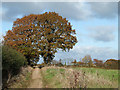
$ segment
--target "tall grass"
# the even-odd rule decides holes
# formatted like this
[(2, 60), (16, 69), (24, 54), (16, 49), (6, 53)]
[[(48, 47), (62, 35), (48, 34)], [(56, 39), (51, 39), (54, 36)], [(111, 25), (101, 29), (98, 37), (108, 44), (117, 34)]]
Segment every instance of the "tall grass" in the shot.
[(50, 68), (50, 67), (44, 70), (42, 70), (42, 73), (44, 81), (42, 82), (44, 82), (44, 86), (48, 88), (117, 88), (118, 86), (118, 71), (116, 70), (99, 69), (97, 68), (79, 68), (81, 67), (77, 68), (56, 68), (58, 67)]
[(81, 70), (87, 73), (88, 74), (93, 74), (93, 75), (97, 74), (99, 78), (99, 76), (101, 76), (105, 78), (105, 79), (109, 79), (111, 81), (118, 81), (118, 77), (119, 73), (118, 75), (118, 70), (106, 69), (90, 68), (80, 68), (76, 67), (78, 68), (74, 68), (72, 69)]
[(65, 77), (60, 75), (66, 71), (63, 69), (61, 69), (49, 68), (45, 70), (41, 70), (43, 71), (41, 72), (43, 77), (43, 83), (44, 87), (49, 88), (47, 87), (52, 88), (60, 88), (63, 86), (61, 85), (62, 83), (60, 79), (60, 78), (64, 78)]

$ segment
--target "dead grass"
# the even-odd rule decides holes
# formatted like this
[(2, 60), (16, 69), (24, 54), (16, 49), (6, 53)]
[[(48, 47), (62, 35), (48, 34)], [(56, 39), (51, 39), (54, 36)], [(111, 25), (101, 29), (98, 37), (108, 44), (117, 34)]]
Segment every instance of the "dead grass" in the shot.
[(71, 88), (117, 88), (118, 86), (118, 82), (114, 81), (115, 80), (112, 81), (108, 79), (105, 78), (97, 73), (92, 74), (90, 73), (86, 73), (85, 71), (81, 70), (73, 70), (69, 69), (71, 70), (67, 71), (69, 73), (65, 75), (69, 75), (70, 78), (69, 79), (71, 86), (70, 84)]
[(98, 73), (93, 73), (87, 72), (83, 70), (78, 70), (77, 68), (77, 70), (72, 68), (58, 67), (53, 66), (49, 67), (46, 67), (42, 69), (43, 73), (42, 71), (44, 80), (43, 83), (44, 81), (44, 86), (47, 88), (117, 88), (118, 86), (118, 82), (114, 81), (114, 80), (112, 81), (107, 78), (106, 78), (102, 75)]
[(26, 88), (28, 86), (31, 76), (32, 72), (32, 68), (30, 67), (25, 67), (27, 68), (22, 68), (21, 72), (19, 73), (21, 74), (19, 74), (11, 79), (11, 80), (10, 84), (8, 88)]

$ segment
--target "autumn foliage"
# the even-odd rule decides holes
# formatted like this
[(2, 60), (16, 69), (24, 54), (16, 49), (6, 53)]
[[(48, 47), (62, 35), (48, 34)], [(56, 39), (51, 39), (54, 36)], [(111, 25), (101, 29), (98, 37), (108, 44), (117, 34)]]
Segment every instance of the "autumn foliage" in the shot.
[(97, 67), (103, 67), (104, 65), (103, 61), (102, 60), (94, 59), (94, 62)]
[(96, 68), (94, 67), (99, 68), (112, 69), (120, 69), (119, 67), (120, 61), (120, 60), (113, 59), (109, 59), (104, 62), (102, 61), (104, 60), (93, 59), (93, 61), (90, 55), (86, 55), (83, 59), (82, 57), (82, 62), (81, 60), (79, 61), (76, 60), (76, 59), (72, 62), (71, 62), (74, 66), (87, 67), (92, 67)]
[(118, 64), (119, 60), (111, 59), (109, 59), (104, 63), (105, 67), (111, 69), (109, 68), (114, 69), (118, 69), (119, 62)]
[(59, 16), (57, 13), (53, 12), (47, 12), (43, 14), (37, 14), (39, 15), (32, 14), (24, 17), (15, 21), (14, 21), (13, 25), (12, 30), (8, 30), (8, 31), (4, 37), (4, 41), (6, 45), (10, 45), (11, 46), (22, 53), (23, 53), (26, 58), (27, 58), (28, 64), (35, 63), (39, 61), (39, 56), (41, 55), (43, 58), (45, 63), (48, 63), (52, 61), (58, 49), (62, 49), (64, 51), (68, 50), (68, 51), (73, 48), (73, 47), (77, 42), (76, 36), (74, 36), (75, 32), (76, 31), (72, 29), (72, 26), (69, 21), (65, 19), (67, 18), (62, 18), (62, 16)]

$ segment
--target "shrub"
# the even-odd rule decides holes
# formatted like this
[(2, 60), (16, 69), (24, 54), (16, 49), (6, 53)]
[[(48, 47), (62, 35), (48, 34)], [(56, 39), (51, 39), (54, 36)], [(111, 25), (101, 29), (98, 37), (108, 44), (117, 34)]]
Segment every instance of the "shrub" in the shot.
[(11, 77), (19, 73), (21, 67), (27, 65), (27, 61), (25, 57), (19, 52), (7, 46), (2, 46), (2, 70), (3, 74), (2, 72), (3, 76), (2, 74), (3, 78), (2, 76), (3, 80), (3, 83), (8, 83)]

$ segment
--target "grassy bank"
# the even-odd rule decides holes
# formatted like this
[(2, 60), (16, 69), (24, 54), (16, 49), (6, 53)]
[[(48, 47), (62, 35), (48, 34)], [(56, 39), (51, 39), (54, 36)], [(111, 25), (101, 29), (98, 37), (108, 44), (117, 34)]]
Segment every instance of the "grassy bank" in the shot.
[(11, 81), (12, 81), (10, 87), (7, 88), (27, 88), (27, 86), (28, 86), (31, 79), (32, 72), (32, 68), (30, 67), (26, 67), (28, 68), (23, 68), (23, 69), (20, 73), (20, 74), (14, 77), (13, 77)]

